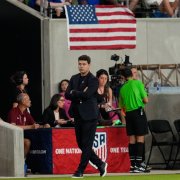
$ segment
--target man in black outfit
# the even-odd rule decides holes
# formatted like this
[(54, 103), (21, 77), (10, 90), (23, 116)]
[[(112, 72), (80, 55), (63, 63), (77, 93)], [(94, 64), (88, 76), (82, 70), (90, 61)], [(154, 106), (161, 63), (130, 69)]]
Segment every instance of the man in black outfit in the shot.
[(76, 172), (73, 174), (72, 178), (83, 178), (83, 173), (90, 159), (93, 164), (97, 166), (100, 173), (102, 177), (106, 175), (107, 167), (107, 163), (102, 161), (95, 153), (92, 148), (96, 130), (98, 114), (99, 114), (98, 109), (97, 100), (96, 96), (98, 87), (98, 81), (96, 77), (90, 72), (90, 64), (91, 60), (89, 56), (83, 55), (78, 58), (78, 68), (80, 73), (72, 76), (65, 94), (66, 99), (71, 100), (71, 104), (69, 112), (72, 117), (74, 117), (75, 122), (75, 126), (76, 140), (78, 145), (82, 152), (80, 162)]

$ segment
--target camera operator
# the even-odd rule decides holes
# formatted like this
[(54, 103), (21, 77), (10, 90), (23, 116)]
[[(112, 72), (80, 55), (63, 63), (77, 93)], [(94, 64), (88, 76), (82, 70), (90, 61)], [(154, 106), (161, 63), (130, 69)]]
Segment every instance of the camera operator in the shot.
[(115, 65), (114, 66), (109, 68), (109, 73), (111, 76), (110, 87), (112, 88), (113, 92), (114, 95), (116, 99), (118, 99), (119, 91), (119, 90), (123, 83), (123, 76), (121, 76), (121, 70), (119, 68), (119, 64), (118, 66), (117, 61), (119, 61), (119, 56), (116, 54), (115, 54), (111, 56), (111, 60), (115, 61)]
[(132, 64), (129, 60), (129, 56), (125, 55), (125, 60), (122, 64), (123, 59), (121, 57), (121, 63), (119, 64), (117, 64), (117, 60), (118, 62), (120, 57), (116, 54), (115, 54), (111, 56), (111, 60), (112, 60), (116, 62), (114, 66), (115, 67), (110, 67), (109, 70), (109, 74), (111, 75), (111, 79), (110, 86), (111, 87), (116, 98), (119, 99), (119, 91), (120, 89), (123, 85), (125, 81), (124, 75), (123, 77), (122, 75), (122, 70), (127, 67), (131, 67), (132, 65)]

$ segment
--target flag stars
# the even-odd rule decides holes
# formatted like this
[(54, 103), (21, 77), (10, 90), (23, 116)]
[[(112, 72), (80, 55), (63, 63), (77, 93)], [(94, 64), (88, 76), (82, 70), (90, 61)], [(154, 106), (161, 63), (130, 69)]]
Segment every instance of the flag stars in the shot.
[(90, 5), (79, 5), (77, 6), (71, 6), (67, 7), (68, 12), (69, 16), (69, 19), (70, 23), (74, 24), (77, 23), (84, 24), (82, 23), (89, 24), (97, 23), (96, 14), (95, 15), (95, 10), (94, 6)]

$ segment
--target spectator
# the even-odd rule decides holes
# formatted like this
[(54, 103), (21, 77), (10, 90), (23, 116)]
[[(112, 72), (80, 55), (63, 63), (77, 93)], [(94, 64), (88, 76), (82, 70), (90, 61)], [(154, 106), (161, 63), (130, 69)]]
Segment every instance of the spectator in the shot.
[(69, 84), (69, 80), (68, 79), (65, 79), (61, 80), (61, 81), (58, 86), (59, 93), (65, 98), (65, 100), (64, 107), (63, 107), (65, 111), (68, 118), (73, 120), (73, 119), (69, 114), (69, 110), (71, 103), (71, 101), (66, 99), (65, 96), (65, 92)]
[(27, 86), (29, 82), (29, 81), (27, 73), (24, 71), (18, 71), (13, 75), (11, 77), (11, 81), (13, 82), (14, 86), (12, 90), (12, 107), (17, 107), (18, 103), (17, 102), (17, 96), (21, 93), (27, 93), (26, 85)]
[(118, 0), (100, 0), (100, 4), (105, 5), (119, 5)]
[(80, 5), (84, 5), (88, 4), (88, 0), (78, 0), (78, 4)]
[(78, 0), (78, 4), (84, 5), (88, 4), (93, 5), (99, 5), (97, 4), (106, 5), (118, 5), (119, 4), (117, 0)]
[(144, 149), (144, 145), (145, 135), (148, 134), (147, 118), (144, 109), (144, 104), (148, 102), (148, 98), (143, 84), (141, 81), (133, 79), (133, 75), (131, 69), (126, 68), (123, 72), (123, 76), (125, 77), (127, 81), (122, 87), (120, 90), (120, 107), (124, 108), (126, 113), (126, 128), (127, 134), (129, 137), (129, 153), (131, 164), (130, 172), (149, 172), (151, 171), (141, 166)]
[[(112, 110), (113, 108), (114, 110), (113, 102), (113, 98), (114, 99), (112, 90), (109, 85), (109, 75), (107, 71), (103, 69), (101, 69), (96, 72), (96, 77), (97, 77), (99, 82), (99, 86), (97, 91), (97, 95), (99, 104), (100, 116), (99, 121), (99, 125), (111, 125), (117, 121), (115, 120), (119, 120), (121, 118), (116, 114), (111, 112), (107, 112)], [(115, 106), (117, 104), (115, 103), (114, 103)]]
[[(73, 0), (48, 0), (50, 1), (46, 1), (45, 7), (47, 10), (48, 6), (48, 2), (50, 2), (50, 4), (51, 8), (55, 10), (56, 16), (56, 17), (60, 17), (65, 18), (65, 14), (64, 7), (66, 5), (71, 5), (73, 2)], [(36, 0), (36, 4), (39, 6), (41, 6), (41, 0)]]
[(70, 82), (65, 94), (66, 98), (72, 101), (70, 111), (75, 120), (75, 130), (77, 143), (82, 152), (80, 162), (78, 167), (72, 177), (75, 178), (82, 178), (84, 171), (88, 164), (89, 160), (97, 167), (100, 172), (101, 177), (105, 176), (107, 171), (107, 163), (103, 162), (92, 149), (95, 136), (97, 123), (98, 119), (98, 114), (97, 95), (96, 97), (98, 86), (98, 81), (96, 77), (90, 72), (90, 65), (91, 61), (90, 57), (86, 55), (83, 55), (78, 58), (78, 63), (79, 73), (71, 77)]
[(176, 10), (178, 7), (179, 0), (161, 0), (160, 9), (160, 11), (165, 13), (171, 17), (174, 17), (175, 16)]
[[(29, 108), (31, 105), (31, 101), (28, 94), (26, 93), (20, 93), (17, 97), (17, 107), (12, 108), (9, 112), (8, 115), (8, 122), (21, 128), (25, 130), (28, 129), (36, 129), (40, 127), (40, 125), (35, 123), (35, 122), (32, 116), (28, 113), (27, 108)], [(31, 143), (30, 139), (26, 138), (24, 138), (24, 154), (25, 160), (29, 152)]]
[(139, 0), (130, 0), (129, 7), (130, 10), (133, 11), (135, 10), (137, 5), (139, 2)]
[(69, 80), (68, 79), (65, 79), (61, 80), (58, 86), (59, 93), (62, 93), (64, 95), (67, 88), (69, 84)]
[[(157, 5), (159, 10), (160, 10), (159, 17), (174, 17), (175, 15), (176, 10), (178, 7), (179, 0), (145, 0), (145, 3), (150, 6), (151, 5)], [(131, 0), (129, 6), (130, 10), (134, 11), (135, 10), (137, 5), (139, 1), (140, 0)]]
[[(50, 4), (51, 8), (55, 10), (56, 17), (63, 17), (63, 18), (65, 17), (64, 6), (65, 5), (69, 5), (73, 3), (72, 1), (74, 0), (18, 0), (21, 2), (27, 5), (36, 10), (40, 11), (40, 6), (44, 6), (45, 9), (49, 8), (48, 7), (48, 2), (50, 2)], [(42, 3), (43, 1), (43, 5)]]
[(65, 101), (65, 97), (59, 94), (55, 94), (51, 99), (49, 106), (44, 110), (43, 115), (42, 122), (43, 120), (44, 127), (73, 127), (73, 120), (69, 120), (67, 116), (66, 115), (65, 110), (63, 108)]

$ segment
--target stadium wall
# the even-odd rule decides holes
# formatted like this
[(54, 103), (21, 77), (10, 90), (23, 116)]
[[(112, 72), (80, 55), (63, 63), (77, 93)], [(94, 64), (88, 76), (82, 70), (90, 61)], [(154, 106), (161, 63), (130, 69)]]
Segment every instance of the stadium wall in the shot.
[(23, 131), (22, 129), (10, 124), (5, 122), (0, 119), (0, 163), (0, 176), (17, 177), (24, 177), (24, 148)]
[[(91, 70), (94, 73), (101, 68), (107, 69), (112, 66), (114, 66), (115, 62), (110, 60), (111, 55), (114, 54), (120, 55), (124, 59), (125, 55), (130, 55), (130, 60), (134, 65), (141, 64), (172, 64), (179, 63), (180, 51), (180, 31), (177, 30), (180, 28), (180, 19), (163, 19), (165, 18), (159, 19), (147, 18), (145, 19), (137, 19), (137, 44), (136, 49), (114, 50), (72, 50), (68, 50), (67, 33), (67, 29), (66, 20), (52, 19), (47, 19), (43, 20), (48, 22), (44, 28), (50, 30), (45, 34), (44, 38), (48, 38), (46, 37), (49, 36), (49, 49), (43, 52), (45, 53), (49, 52), (50, 56), (50, 93), (51, 95), (57, 92), (57, 85), (60, 80), (64, 78), (70, 78), (72, 74), (78, 72), (77, 65), (77, 60), (80, 55), (85, 54), (89, 55), (92, 59), (92, 66)], [(46, 54), (43, 56), (46, 57)]]

